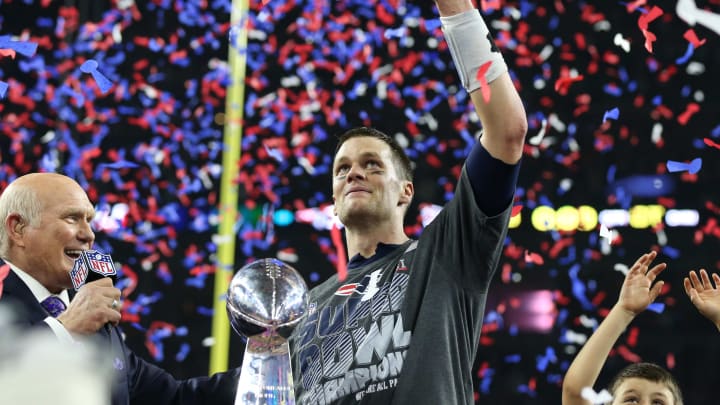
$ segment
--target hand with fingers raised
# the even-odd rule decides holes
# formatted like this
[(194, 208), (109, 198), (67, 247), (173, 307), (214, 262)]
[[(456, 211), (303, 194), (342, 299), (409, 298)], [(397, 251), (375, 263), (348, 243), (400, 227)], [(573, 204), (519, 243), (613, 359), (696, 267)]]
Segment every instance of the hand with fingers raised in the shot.
[(658, 253), (651, 251), (638, 258), (625, 276), (617, 302), (580, 350), (568, 369), (563, 381), (562, 405), (587, 405), (591, 402), (582, 394), (585, 388), (594, 386), (610, 352), (621, 335), (636, 316), (647, 308), (660, 295), (663, 285), (663, 281), (656, 281), (657, 276), (668, 266), (664, 263), (651, 266)]
[(653, 251), (642, 255), (637, 259), (627, 274), (621, 288), (617, 304), (618, 307), (628, 312), (634, 316), (645, 310), (660, 295), (664, 281), (655, 281), (658, 275), (667, 267), (666, 263), (661, 263), (650, 268), (652, 261), (657, 257), (657, 253)]
[(712, 275), (712, 280), (705, 269), (701, 269), (698, 274), (694, 271), (689, 271), (689, 277), (685, 277), (684, 282), (684, 288), (691, 301), (701, 314), (710, 320), (720, 331), (720, 276), (714, 272)]

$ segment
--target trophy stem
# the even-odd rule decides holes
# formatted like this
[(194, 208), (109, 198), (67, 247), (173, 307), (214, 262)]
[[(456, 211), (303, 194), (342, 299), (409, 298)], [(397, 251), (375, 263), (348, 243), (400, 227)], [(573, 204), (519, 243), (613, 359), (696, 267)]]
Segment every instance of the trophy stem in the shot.
[(286, 339), (271, 333), (262, 334), (264, 335), (248, 337), (240, 375), (237, 392), (234, 405), (295, 405), (292, 372), (289, 353), (289, 345)]

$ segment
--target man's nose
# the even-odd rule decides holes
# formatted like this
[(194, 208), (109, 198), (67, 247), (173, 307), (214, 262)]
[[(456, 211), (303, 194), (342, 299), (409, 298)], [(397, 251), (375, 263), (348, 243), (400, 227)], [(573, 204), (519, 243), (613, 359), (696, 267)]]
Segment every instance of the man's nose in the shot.
[(80, 240), (90, 242), (91, 246), (94, 241), (95, 237), (95, 235), (90, 222), (84, 222), (84, 225), (82, 226), (80, 231), (78, 237)]
[(363, 168), (359, 165), (354, 164), (350, 168), (347, 174), (347, 179), (348, 181), (352, 180), (363, 179), (365, 178), (365, 172)]

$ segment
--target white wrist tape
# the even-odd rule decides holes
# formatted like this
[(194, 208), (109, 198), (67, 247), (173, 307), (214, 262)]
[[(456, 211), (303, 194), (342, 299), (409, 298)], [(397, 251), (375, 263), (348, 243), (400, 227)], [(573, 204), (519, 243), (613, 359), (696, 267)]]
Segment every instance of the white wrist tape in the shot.
[(474, 9), (448, 17), (440, 17), (445, 39), (449, 46), (450, 52), (457, 69), (462, 84), (469, 93), (481, 87), (481, 81), (476, 77), (480, 67), (489, 61), (493, 61), (484, 76), (488, 84), (507, 71), (507, 66), (500, 52), (495, 45), (488, 28), (477, 9)]

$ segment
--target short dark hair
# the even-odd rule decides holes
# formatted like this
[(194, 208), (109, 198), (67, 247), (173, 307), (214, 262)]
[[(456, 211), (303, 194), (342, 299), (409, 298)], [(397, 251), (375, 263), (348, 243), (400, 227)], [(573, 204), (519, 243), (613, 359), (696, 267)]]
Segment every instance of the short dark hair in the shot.
[(636, 378), (643, 379), (658, 383), (663, 384), (670, 390), (674, 397), (674, 401), (675, 405), (682, 405), (683, 403), (681, 390), (677, 381), (670, 372), (662, 367), (652, 363), (644, 362), (630, 364), (620, 371), (612, 380), (609, 386), (610, 393), (614, 396), (615, 392), (624, 381), (630, 378)]
[(336, 147), (334, 155), (336, 155), (341, 146), (349, 139), (357, 137), (370, 137), (378, 139), (384, 142), (390, 147), (396, 169), (401, 178), (408, 181), (413, 181), (413, 172), (412, 163), (404, 150), (396, 140), (383, 132), (371, 127), (356, 127), (345, 132), (338, 137), (338, 143)]

